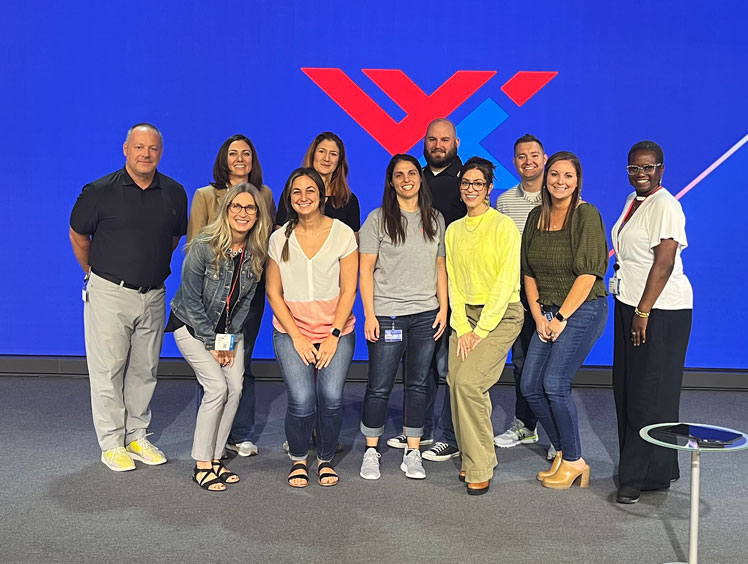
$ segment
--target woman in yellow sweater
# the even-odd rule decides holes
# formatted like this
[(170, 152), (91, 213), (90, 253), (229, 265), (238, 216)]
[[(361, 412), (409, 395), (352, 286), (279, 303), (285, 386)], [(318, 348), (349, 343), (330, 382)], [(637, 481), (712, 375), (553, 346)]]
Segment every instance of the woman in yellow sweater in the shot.
[(449, 345), (449, 383), (455, 432), (462, 458), (462, 470), (459, 477), (467, 483), (468, 495), (479, 495), (487, 492), (497, 461), (493, 445), (492, 408), (489, 391), (499, 378), (509, 350), (520, 332), (524, 318), (524, 311), (519, 298), (520, 274), (520, 237), (518, 229), (511, 219), (490, 207), (489, 194), (493, 187), (494, 164), (484, 159), (475, 156), (466, 162), (462, 170), (460, 192), (468, 211), (467, 216), (454, 222), (448, 228), (445, 236), (452, 332)]

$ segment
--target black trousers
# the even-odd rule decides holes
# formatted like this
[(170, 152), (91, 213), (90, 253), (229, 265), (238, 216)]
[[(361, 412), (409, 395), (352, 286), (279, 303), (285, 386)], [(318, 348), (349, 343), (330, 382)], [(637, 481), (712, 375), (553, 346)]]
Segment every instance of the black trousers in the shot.
[(615, 300), (613, 385), (617, 415), (620, 456), (618, 472), (620, 487), (627, 486), (643, 491), (667, 488), (672, 480), (680, 477), (676, 450), (660, 447), (644, 441), (639, 434), (640, 429), (651, 424), (679, 421), (679, 406), (685, 356), (691, 329), (692, 310), (652, 310), (648, 321), (645, 344), (634, 347), (630, 337), (634, 308)]

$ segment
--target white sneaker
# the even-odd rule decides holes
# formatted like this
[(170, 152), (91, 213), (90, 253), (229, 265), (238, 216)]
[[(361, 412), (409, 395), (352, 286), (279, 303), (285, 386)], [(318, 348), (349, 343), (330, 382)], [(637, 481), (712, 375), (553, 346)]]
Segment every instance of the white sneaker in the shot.
[(507, 448), (522, 444), (529, 444), (538, 442), (538, 438), (537, 429), (531, 430), (526, 427), (523, 422), (515, 418), (511, 427), (503, 433), (494, 437), (494, 444), (498, 447), (503, 448)]
[(406, 450), (401, 465), (401, 470), (405, 472), (406, 477), (414, 479), (426, 479), (426, 474), (422, 462), (421, 453), (419, 449)]
[(555, 459), (557, 452), (553, 445), (550, 445), (548, 450), (547, 453), (547, 459), (548, 461), (552, 461)]
[(251, 441), (245, 441), (238, 443), (226, 443), (226, 449), (236, 452), (239, 456), (246, 457), (257, 455), (259, 451), (257, 446)]
[(102, 451), (101, 458), (101, 462), (105, 464), (110, 469), (117, 472), (121, 472), (134, 470), (136, 467), (131, 457), (123, 446)]
[(370, 447), (365, 450), (360, 471), (360, 475), (363, 479), (370, 480), (375, 480), (380, 478), (380, 454), (374, 447)]

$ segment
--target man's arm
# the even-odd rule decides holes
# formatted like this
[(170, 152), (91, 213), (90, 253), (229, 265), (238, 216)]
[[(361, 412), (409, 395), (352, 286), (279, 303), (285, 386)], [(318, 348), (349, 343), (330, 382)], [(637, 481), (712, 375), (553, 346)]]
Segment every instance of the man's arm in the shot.
[(71, 243), (74, 254), (85, 274), (86, 272), (87, 275), (90, 269), (89, 262), (89, 254), (91, 242), (90, 236), (78, 233), (72, 229), (71, 226), (69, 233)]

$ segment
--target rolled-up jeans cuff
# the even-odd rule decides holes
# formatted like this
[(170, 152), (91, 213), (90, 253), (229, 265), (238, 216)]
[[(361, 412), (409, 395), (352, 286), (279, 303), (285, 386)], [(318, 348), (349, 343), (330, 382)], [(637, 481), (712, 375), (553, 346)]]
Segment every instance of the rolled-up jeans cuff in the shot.
[(308, 452), (303, 456), (296, 456), (292, 455), (289, 451), (288, 455), (290, 460), (295, 461), (293, 462), (298, 462), (306, 460), (308, 457)]
[(404, 434), (408, 437), (416, 437), (421, 438), (423, 435), (423, 427), (416, 428), (410, 427), (404, 427)]
[(368, 427), (362, 422), (360, 424), (360, 429), (362, 433), (365, 437), (373, 437), (377, 438), (381, 436), (384, 432), (384, 426), (376, 428), (372, 428)]

